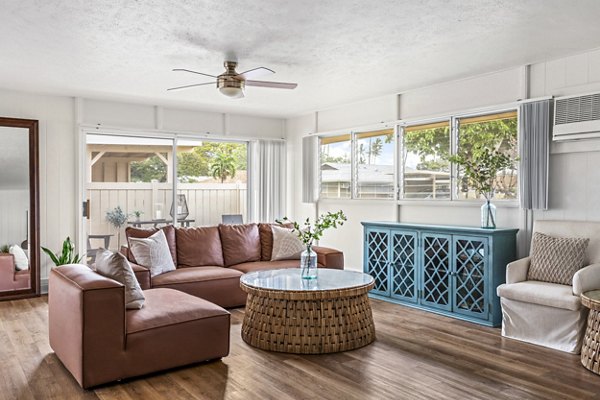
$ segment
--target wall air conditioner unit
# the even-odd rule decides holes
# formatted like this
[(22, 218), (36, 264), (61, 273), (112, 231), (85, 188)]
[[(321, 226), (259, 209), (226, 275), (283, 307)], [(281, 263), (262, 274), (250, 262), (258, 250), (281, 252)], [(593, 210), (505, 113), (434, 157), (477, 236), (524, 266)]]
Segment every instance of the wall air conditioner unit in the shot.
[(600, 138), (600, 93), (593, 94), (559, 97), (555, 99), (554, 108), (554, 117), (553, 140), (559, 141), (583, 139)]

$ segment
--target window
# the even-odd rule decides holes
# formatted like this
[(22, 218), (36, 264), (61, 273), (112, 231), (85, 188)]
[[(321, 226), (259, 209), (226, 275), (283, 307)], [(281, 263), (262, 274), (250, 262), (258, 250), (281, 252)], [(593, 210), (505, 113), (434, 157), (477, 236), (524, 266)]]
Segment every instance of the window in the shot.
[(449, 155), (450, 151), (450, 128), (449, 121), (409, 126), (403, 129), (402, 156), (403, 163), (402, 167), (403, 175), (402, 193), (404, 199), (450, 199), (451, 188)]
[(363, 132), (355, 134), (356, 146), (357, 180), (357, 198), (364, 199), (394, 199), (394, 129), (387, 129), (369, 132)]
[(352, 175), (351, 171), (352, 161), (351, 157), (352, 153), (351, 138), (350, 134), (337, 136), (320, 138), (320, 169), (321, 175), (320, 198), (351, 198), (351, 191)]
[[(487, 149), (506, 154), (514, 161), (512, 166), (498, 173), (496, 181), (496, 191), (493, 198), (511, 200), (516, 199), (518, 195), (518, 179), (517, 160), (518, 156), (517, 135), (518, 125), (516, 111), (508, 112), (457, 119), (458, 132), (457, 139), (457, 153), (475, 161), (483, 149)], [(457, 167), (457, 199), (478, 199), (479, 195), (473, 190), (460, 167)]]

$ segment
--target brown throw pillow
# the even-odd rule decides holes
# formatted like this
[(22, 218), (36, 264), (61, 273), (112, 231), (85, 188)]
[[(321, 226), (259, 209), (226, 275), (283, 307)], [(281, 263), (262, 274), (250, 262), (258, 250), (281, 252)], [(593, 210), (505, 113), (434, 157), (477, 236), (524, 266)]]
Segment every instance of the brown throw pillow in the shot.
[(259, 231), (257, 224), (249, 224), (229, 225), (219, 224), (219, 230), (223, 251), (225, 265), (229, 266), (252, 261), (259, 261), (261, 257), (261, 247)]
[(532, 241), (531, 258), (527, 279), (568, 285), (572, 285), (573, 275), (585, 265), (585, 253), (589, 242), (589, 238), (573, 238), (553, 237), (535, 231)]
[(209, 227), (179, 228), (176, 230), (177, 252), (177, 257), (180, 267), (217, 266), (224, 266), (223, 251), (218, 227)]
[[(131, 238), (147, 238), (156, 233), (157, 231), (162, 230), (165, 235), (174, 264), (177, 265), (176, 233), (175, 234), (176, 228), (172, 225), (168, 225), (160, 228), (153, 228), (145, 229), (130, 227), (126, 227), (125, 232), (130, 249), (131, 247), (129, 240)], [(129, 260), (135, 264), (139, 264), (135, 259), (130, 250), (129, 252)]]
[(100, 248), (97, 252), (95, 262), (96, 272), (102, 275), (115, 280), (121, 283), (125, 286), (125, 303), (126, 309), (142, 309), (145, 299), (143, 292), (138, 282), (130, 264), (124, 255)]

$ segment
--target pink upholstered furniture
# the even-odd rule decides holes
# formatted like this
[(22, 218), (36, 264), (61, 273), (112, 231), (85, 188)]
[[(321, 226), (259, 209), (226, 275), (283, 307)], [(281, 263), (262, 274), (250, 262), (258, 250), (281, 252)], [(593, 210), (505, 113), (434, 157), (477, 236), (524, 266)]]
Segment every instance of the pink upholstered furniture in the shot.
[(225, 357), (229, 352), (230, 314), (222, 308), (205, 300), (172, 289), (150, 289), (143, 292), (146, 299), (142, 310), (125, 310), (124, 285), (111, 279), (101, 276), (86, 266), (71, 264), (52, 269), (49, 278), (49, 329), (50, 345), (64, 365), (83, 388), (184, 365)]
[(12, 254), (0, 254), (0, 290), (4, 291), (7, 290), (13, 290), (26, 289), (30, 287), (30, 270), (17, 271), (15, 268), (14, 257)]
[[(151, 278), (148, 269), (136, 264), (135, 258), (124, 248), (123, 252), (128, 256), (142, 289), (157, 288), (172, 288), (202, 298), (226, 308), (245, 306), (247, 294), (240, 289), (239, 279), (245, 273), (264, 269), (299, 268), (299, 259), (292, 260), (270, 261), (273, 244), (271, 224), (256, 224), (222, 225), (209, 227), (177, 228), (171, 225), (161, 228), (165, 234), (174, 263), (178, 269)], [(344, 265), (343, 253), (337, 250), (323, 247), (314, 246), (313, 250), (318, 254), (318, 267), (323, 268), (343, 269)], [(158, 229), (142, 229), (127, 227), (126, 232), (127, 237), (147, 237), (155, 233)]]

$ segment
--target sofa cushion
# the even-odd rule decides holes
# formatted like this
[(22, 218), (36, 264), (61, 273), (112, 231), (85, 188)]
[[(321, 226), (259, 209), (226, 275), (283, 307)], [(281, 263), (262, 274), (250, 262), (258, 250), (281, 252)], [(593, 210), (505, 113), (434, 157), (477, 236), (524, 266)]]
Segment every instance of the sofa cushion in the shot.
[(134, 256), (139, 264), (145, 267), (149, 268), (152, 277), (174, 270), (175, 268), (166, 238), (162, 230), (158, 230), (156, 233), (146, 238), (129, 238), (129, 243), (131, 252)]
[(240, 271), (234, 269), (212, 266), (205, 266), (203, 267), (197, 267), (181, 268), (153, 278), (152, 283), (153, 288), (159, 287), (175, 289), (207, 300), (223, 307), (235, 307), (245, 305), (246, 297), (246, 293), (242, 291), (239, 284), (239, 280), (242, 274)]
[[(165, 235), (174, 264), (177, 265), (176, 236), (175, 231), (175, 227), (172, 225), (167, 225), (160, 228), (153, 228), (145, 229), (130, 227), (126, 227), (125, 232), (129, 247), (130, 248), (129, 238), (146, 238), (152, 235), (158, 231), (158, 230), (162, 230)], [(134, 263), (139, 264), (133, 255), (130, 250), (128, 253), (129, 260)]]
[(176, 240), (178, 267), (220, 266), (224, 266), (223, 251), (218, 227), (210, 227), (176, 228)]
[(278, 224), (264, 223), (259, 223), (259, 231), (261, 246), (261, 261), (270, 261), (272, 253), (273, 245), (273, 237), (272, 226), (276, 225), (288, 228), (292, 228), (294, 226), (290, 223), (282, 224), (283, 225)]
[(139, 283), (129, 262), (123, 254), (117, 253), (101, 248), (96, 252), (95, 263), (96, 271), (103, 276), (111, 278), (121, 283), (125, 286), (125, 307), (128, 309), (139, 309), (143, 307), (145, 298)]
[(229, 266), (245, 262), (254, 261), (259, 261), (261, 258), (261, 247), (259, 231), (257, 224), (249, 224), (229, 225), (219, 224), (219, 229), (223, 251), (225, 265)]
[(497, 289), (497, 296), (512, 300), (558, 308), (576, 311), (580, 309), (581, 305), (579, 296), (574, 296), (572, 292), (572, 287), (567, 285), (537, 281), (524, 281), (516, 283), (500, 285)]
[(303, 251), (306, 250), (306, 247), (295, 232), (291, 229), (274, 225), (272, 226), (273, 238), (273, 248), (271, 258), (272, 261), (283, 260), (289, 260), (294, 259), (299, 260)]
[(146, 306), (139, 310), (129, 310), (126, 314), (126, 330), (127, 334), (173, 325), (195, 320), (209, 318), (217, 316), (228, 315), (229, 313), (221, 307), (207, 301), (176, 290), (158, 288), (145, 291), (146, 301)]
[(575, 238), (555, 237), (549, 236), (539, 232), (535, 232), (532, 239), (531, 258), (527, 279), (568, 285), (572, 285), (573, 275), (584, 266), (585, 260), (585, 254), (589, 241), (587, 238)]
[(299, 268), (300, 264), (300, 260), (282, 260), (278, 261), (270, 261), (250, 262), (234, 265), (230, 268), (243, 272), (241, 273), (246, 273), (261, 270), (273, 269), (294, 268)]

